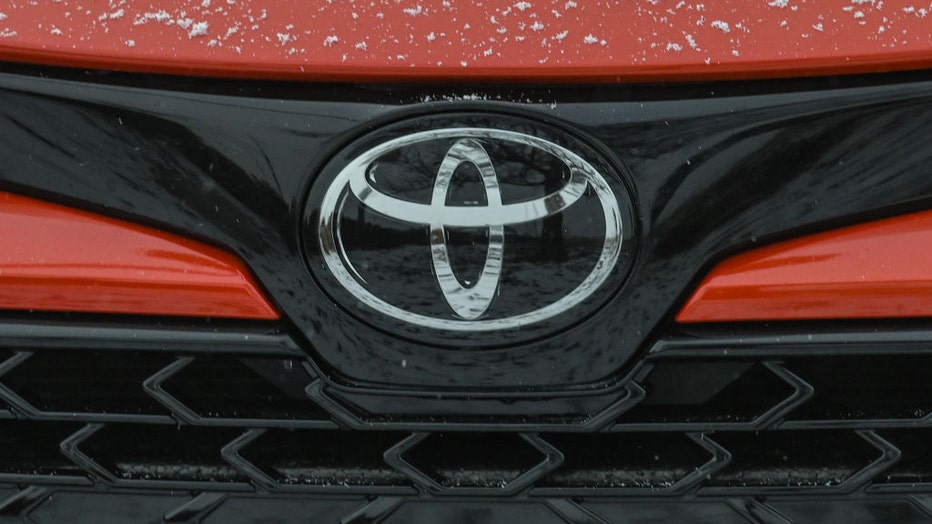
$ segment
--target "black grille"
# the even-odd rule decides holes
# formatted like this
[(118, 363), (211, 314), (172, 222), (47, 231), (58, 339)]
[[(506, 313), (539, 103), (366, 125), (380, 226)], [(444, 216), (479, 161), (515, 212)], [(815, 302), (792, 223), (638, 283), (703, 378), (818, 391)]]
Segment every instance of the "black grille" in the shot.
[(687, 361), (661, 362), (655, 365), (643, 382), (643, 386), (649, 393), (646, 399), (624, 415), (624, 423), (636, 424), (681, 423), (723, 424), (750, 423), (767, 413), (796, 392), (795, 387), (761, 362), (748, 360), (744, 361)]
[(271, 430), (252, 434), (236, 450), (244, 468), (254, 472), (258, 479), (268, 479), (273, 487), (299, 486), (340, 487), (387, 487), (410, 486), (410, 481), (403, 475), (391, 468), (383, 458), (383, 453), (395, 445), (406, 435), (392, 432), (364, 433), (335, 430)]
[(788, 369), (804, 377), (813, 387), (815, 392), (811, 400), (793, 412), (789, 419), (803, 421), (819, 421), (873, 419), (912, 419), (921, 420), (932, 412), (932, 382), (928, 379), (932, 374), (932, 360), (926, 355), (894, 355), (848, 356), (788, 359), (786, 365)]
[(190, 426), (174, 427), (166, 425), (112, 424), (103, 426), (88, 426), (78, 441), (74, 442), (68, 453), (90, 468), (102, 478), (114, 483), (130, 481), (197, 483), (217, 483), (246, 482), (246, 477), (223, 460), (218, 450), (240, 434), (233, 428), (216, 429)]
[[(785, 517), (783, 499), (834, 496), (847, 512), (925, 511), (917, 496), (932, 489), (932, 466), (927, 449), (931, 437), (926, 376), (932, 350), (915, 332), (901, 335), (908, 343), (888, 344), (847, 334), (821, 336), (819, 346), (792, 340), (769, 346), (749, 335), (746, 342), (709, 336), (663, 339), (602, 404), (603, 413), (551, 419), (534, 432), (532, 410), (522, 417), (374, 417), (334, 400), (340, 395), (306, 358), (297, 356), (287, 334), (270, 325), (258, 343), (233, 351), (206, 345), (196, 331), (151, 328), (173, 341), (170, 348), (152, 339), (126, 339), (124, 347), (101, 348), (95, 336), (69, 337), (66, 350), (61, 340), (37, 337), (29, 350), (11, 343), (0, 370), (0, 398), (11, 407), (0, 422), (0, 484), (9, 486), (1, 515), (52, 515), (59, 502), (92, 485), (102, 504), (130, 504), (141, 488), (156, 497), (145, 503), (175, 521), (219, 515), (274, 495), (283, 507), (304, 507), (297, 497), (314, 495), (324, 513), (364, 521), (395, 515), (443, 514), (443, 506), (432, 507), (421, 497), (464, 497), (487, 501), (518, 494), (528, 507), (505, 504), (494, 512), (529, 511), (579, 522), (612, 511), (613, 497), (658, 518), (675, 518), (688, 496), (705, 500), (695, 510), (726, 519), (759, 515)], [(567, 394), (559, 400), (578, 410), (590, 405)], [(468, 407), (473, 399), (436, 399), (454, 412), (458, 401)], [(383, 397), (386, 406), (406, 402), (405, 394)], [(651, 506), (642, 497), (665, 497), (667, 504)], [(912, 497), (901, 507), (896, 497)]]
[(563, 464), (540, 481), (539, 485), (544, 488), (575, 488), (585, 491), (623, 489), (649, 491), (668, 490), (684, 483), (695, 473), (710, 474), (714, 468), (724, 464), (723, 457), (719, 456), (703, 442), (700, 436), (678, 433), (603, 433), (599, 434), (548, 434), (543, 437), (565, 455)]
[(131, 415), (168, 415), (168, 411), (138, 386), (147, 378), (171, 363), (172, 359), (170, 355), (141, 354), (137, 352), (66, 351), (44, 350), (36, 352), (21, 352), (6, 361), (11, 369), (2, 375), (2, 383), (12, 392), (6, 398), (16, 398), (15, 403), (20, 408), (48, 413), (89, 413)]
[(56, 422), (35, 423), (8, 420), (0, 422), (0, 478), (18, 481), (22, 479), (45, 482), (61, 482), (71, 484), (89, 484), (86, 469), (71, 461), (60, 452), (60, 445), (77, 432), (81, 426), (72, 423)]

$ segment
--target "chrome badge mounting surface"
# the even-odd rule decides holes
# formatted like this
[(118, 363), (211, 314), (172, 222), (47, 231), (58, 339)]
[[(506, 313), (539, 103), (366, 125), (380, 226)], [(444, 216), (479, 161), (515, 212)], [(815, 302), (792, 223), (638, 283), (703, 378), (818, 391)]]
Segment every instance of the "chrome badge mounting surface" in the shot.
[(324, 286), (342, 305), (366, 321), (404, 333), (442, 340), (510, 332), (509, 341), (567, 325), (567, 320), (579, 320), (601, 303), (627, 261), (623, 247), (630, 236), (631, 208), (622, 184), (606, 164), (590, 161), (592, 150), (568, 147), (534, 127), (451, 126), (405, 133), (358, 146), (310, 201), (315, 220), (311, 222), (319, 263), (312, 265)]

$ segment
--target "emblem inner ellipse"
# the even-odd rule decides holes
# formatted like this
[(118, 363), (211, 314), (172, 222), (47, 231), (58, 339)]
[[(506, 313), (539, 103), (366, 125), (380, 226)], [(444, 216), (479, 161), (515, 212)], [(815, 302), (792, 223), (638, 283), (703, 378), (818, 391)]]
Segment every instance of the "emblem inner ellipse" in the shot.
[[(327, 269), (343, 289), (372, 310), (405, 323), (433, 329), (464, 332), (486, 332), (520, 327), (548, 320), (584, 302), (609, 278), (622, 253), (623, 213), (612, 187), (593, 165), (574, 152), (549, 140), (515, 131), (468, 127), (458, 127), (417, 132), (388, 140), (359, 154), (340, 170), (327, 189), (321, 202), (317, 229), (320, 252)], [(562, 236), (564, 229), (590, 240), (584, 256), (562, 256), (562, 262), (543, 265), (559, 279), (565, 266), (584, 277), (570, 285), (560, 281), (561, 290), (545, 304), (533, 304), (527, 311), (493, 310), (500, 295), (510, 295), (515, 304), (538, 268), (530, 264), (509, 272), (508, 257), (512, 249), (528, 249), (509, 240), (512, 231), (534, 229)], [(349, 208), (359, 215), (374, 214), (390, 225), (358, 236), (393, 231), (389, 226), (425, 229), (423, 255), (415, 245), (396, 257), (393, 267), (400, 280), (413, 278), (419, 283), (428, 278), (437, 291), (434, 300), (422, 289), (414, 300), (406, 285), (392, 286), (390, 279), (368, 276), (383, 258), (372, 255), (354, 257), (347, 245), (349, 234), (343, 230)], [(448, 237), (457, 231), (479, 232), (484, 240), (484, 258), (476, 278), (459, 278)], [(449, 202), (460, 172), (472, 173), (482, 189), (481, 199), (455, 204)], [(574, 218), (574, 224), (564, 225), (561, 215), (573, 213), (575, 208), (597, 210), (581, 216), (600, 215), (598, 219)], [(536, 171), (561, 172), (561, 176), (541, 175)], [(511, 188), (511, 199), (505, 200), (503, 188)], [(439, 159), (439, 165), (431, 165), (430, 152)], [(549, 236), (544, 235), (540, 245), (546, 250)], [(538, 167), (535, 162), (548, 164), (550, 171)], [(576, 254), (581, 248), (570, 246), (566, 250)], [(443, 305), (422, 305), (426, 301)]]

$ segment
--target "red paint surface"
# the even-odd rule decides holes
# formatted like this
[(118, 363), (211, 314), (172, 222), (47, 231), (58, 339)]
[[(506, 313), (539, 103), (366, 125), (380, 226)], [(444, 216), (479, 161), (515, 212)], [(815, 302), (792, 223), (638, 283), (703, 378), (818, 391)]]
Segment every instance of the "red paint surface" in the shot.
[(233, 256), (223, 251), (153, 229), (7, 193), (0, 194), (0, 309), (64, 311), (262, 319), (276, 319), (279, 315), (258, 290), (247, 269)]
[(928, 211), (836, 230), (776, 244), (732, 257), (716, 266), (677, 316), (678, 322), (879, 318), (932, 316), (932, 211)]
[(9, 0), (0, 4), (0, 59), (63, 65), (179, 74), (319, 80), (471, 79), (584, 81), (589, 80), (676, 80), (819, 75), (932, 67), (932, 6), (928, 3), (898, 0), (487, 0), (483, 1), (431, 0)]

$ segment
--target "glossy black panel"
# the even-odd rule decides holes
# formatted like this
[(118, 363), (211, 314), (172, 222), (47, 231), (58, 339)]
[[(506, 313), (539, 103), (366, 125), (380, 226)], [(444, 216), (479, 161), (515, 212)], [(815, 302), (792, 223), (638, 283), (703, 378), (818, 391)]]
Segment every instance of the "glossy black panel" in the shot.
[[(650, 86), (540, 88), (529, 94), (482, 86), (451, 89), (449, 100), (418, 102), (446, 87), (272, 86), (267, 89), (236, 83), (158, 80), (158, 89), (120, 85), (126, 77), (97, 75), (92, 83), (8, 73), (0, 78), (0, 187), (162, 227), (226, 247), (244, 259), (290, 322), (304, 335), (301, 343), (327, 381), (347, 388), (362, 384), (387, 388), (474, 391), (597, 389), (623, 373), (635, 354), (666, 321), (708, 266), (725, 255), (768, 241), (849, 223), (928, 207), (932, 193), (932, 87), (920, 74), (889, 85), (870, 85), (862, 80), (829, 80), (811, 86), (804, 83), (752, 83), (741, 86), (687, 86), (661, 89)], [(348, 329), (343, 314), (309, 273), (302, 253), (301, 218), (308, 189), (322, 167), (349, 143), (391, 123), (450, 112), (512, 115), (572, 134), (615, 166), (625, 165), (638, 215), (635, 261), (625, 284), (600, 308), (548, 338), (485, 350), (452, 349), (426, 340), (417, 344), (360, 323)]]

